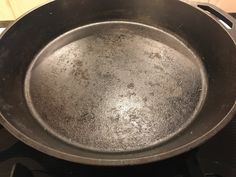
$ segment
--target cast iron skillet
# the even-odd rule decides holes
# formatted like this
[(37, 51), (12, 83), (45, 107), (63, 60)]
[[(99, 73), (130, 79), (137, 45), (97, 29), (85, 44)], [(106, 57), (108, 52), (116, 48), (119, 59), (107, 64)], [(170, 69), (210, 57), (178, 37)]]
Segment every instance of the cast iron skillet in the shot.
[(98, 0), (61, 0), (48, 3), (22, 17), (9, 27), (1, 37), (0, 44), (0, 109), (1, 115), (0, 122), (5, 127), (15, 136), (27, 144), (45, 153), (74, 162), (101, 165), (117, 165), (140, 164), (165, 159), (192, 149), (211, 137), (228, 123), (235, 112), (236, 84), (236, 51), (235, 42), (236, 32), (234, 20), (228, 15), (218, 9), (203, 4), (199, 5), (190, 5), (181, 1), (165, 0)]

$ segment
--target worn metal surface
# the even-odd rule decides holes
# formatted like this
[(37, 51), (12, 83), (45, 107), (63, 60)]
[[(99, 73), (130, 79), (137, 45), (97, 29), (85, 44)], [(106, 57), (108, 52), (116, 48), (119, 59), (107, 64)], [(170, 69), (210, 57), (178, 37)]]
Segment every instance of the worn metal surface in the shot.
[(94, 24), (76, 29), (59, 37), (43, 49), (35, 59), (28, 72), (26, 80), (26, 97), (30, 108), (34, 115), (48, 131), (68, 142), (85, 148), (108, 152), (138, 150), (158, 144), (174, 136), (189, 124), (195, 117), (206, 94), (207, 86), (203, 67), (197, 56), (179, 40), (170, 34), (155, 28), (136, 23), (122, 22), (108, 22)]

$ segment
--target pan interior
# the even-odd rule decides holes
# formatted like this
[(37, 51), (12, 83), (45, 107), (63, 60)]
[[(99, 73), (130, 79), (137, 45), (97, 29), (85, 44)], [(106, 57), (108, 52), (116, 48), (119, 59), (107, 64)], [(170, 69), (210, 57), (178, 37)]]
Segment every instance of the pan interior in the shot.
[(34, 116), (45, 129), (67, 143), (90, 150), (106, 152), (122, 152), (138, 150), (158, 145), (172, 138), (189, 125), (196, 117), (204, 101), (207, 90), (207, 82), (203, 66), (199, 58), (180, 40), (171, 34), (160, 29), (133, 22), (111, 21), (107, 22), (96, 23), (78, 28), (68, 32), (59, 37), (46, 46), (33, 60), (27, 72), (25, 82), (25, 94), (28, 106)]

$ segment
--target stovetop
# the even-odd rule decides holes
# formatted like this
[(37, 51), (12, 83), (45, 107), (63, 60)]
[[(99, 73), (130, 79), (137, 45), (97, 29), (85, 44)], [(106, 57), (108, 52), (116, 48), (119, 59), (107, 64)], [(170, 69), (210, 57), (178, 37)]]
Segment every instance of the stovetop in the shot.
[[(22, 143), (7, 132), (4, 128), (0, 126), (0, 177), (112, 177), (188, 177), (236, 177), (236, 115), (235, 118), (218, 134), (206, 143), (198, 148), (179, 156), (159, 162), (144, 165), (120, 167), (103, 167), (83, 165), (62, 160), (46, 155)], [(236, 13), (232, 14), (236, 19)]]

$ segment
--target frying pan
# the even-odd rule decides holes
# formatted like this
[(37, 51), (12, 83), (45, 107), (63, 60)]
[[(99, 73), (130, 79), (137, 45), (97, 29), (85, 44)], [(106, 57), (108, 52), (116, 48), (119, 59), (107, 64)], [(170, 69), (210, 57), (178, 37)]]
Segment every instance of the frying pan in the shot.
[(123, 165), (140, 164), (165, 159), (190, 150), (210, 138), (225, 126), (231, 119), (235, 113), (236, 83), (236, 49), (235, 45), (236, 25), (234, 19), (215, 7), (204, 4), (189, 4), (185, 2), (169, 0), (99, 0), (62, 0), (51, 2), (36, 9), (22, 17), (13, 24), (2, 34), (0, 42), (0, 123), (19, 139), (38, 150), (53, 156), (75, 162), (88, 164), (103, 165)]

